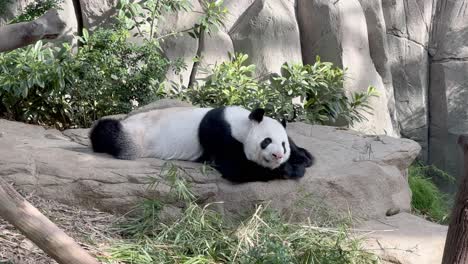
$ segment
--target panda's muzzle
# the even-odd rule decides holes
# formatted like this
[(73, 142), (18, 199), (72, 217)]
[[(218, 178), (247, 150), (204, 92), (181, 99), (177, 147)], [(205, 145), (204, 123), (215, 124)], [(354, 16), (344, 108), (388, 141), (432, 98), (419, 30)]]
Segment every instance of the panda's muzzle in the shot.
[(279, 160), (283, 159), (284, 155), (281, 153), (272, 153), (272, 157), (276, 160)]
[(283, 154), (273, 153), (271, 155), (272, 159), (268, 159), (267, 157), (263, 157), (264, 161), (265, 161), (270, 164), (271, 163), (276, 163), (280, 164), (282, 160), (284, 157), (284, 155)]

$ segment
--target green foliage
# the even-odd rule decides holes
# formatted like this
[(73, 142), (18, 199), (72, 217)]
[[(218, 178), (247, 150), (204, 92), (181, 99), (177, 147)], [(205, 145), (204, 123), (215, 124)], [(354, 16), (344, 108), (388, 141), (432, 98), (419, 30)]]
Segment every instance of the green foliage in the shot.
[[(361, 111), (370, 112), (369, 99), (377, 93), (371, 86), (367, 92), (347, 95), (343, 88), (344, 72), (330, 63), (322, 62), (318, 58), (314, 65), (284, 64), (281, 73), (266, 80), (254, 78), (255, 65), (247, 65), (248, 55), (238, 54), (229, 61), (216, 66), (213, 73), (202, 86), (196, 86), (180, 91), (166, 91), (162, 84), (165, 73), (170, 66), (177, 71), (184, 67), (181, 60), (169, 61), (163, 57), (158, 42), (169, 36), (188, 33), (195, 38), (218, 27), (226, 12), (221, 1), (205, 1), (201, 3), (203, 11), (198, 22), (192, 27), (179, 32), (171, 32), (155, 38), (156, 29), (164, 20), (162, 14), (167, 12), (188, 11), (192, 9), (190, 1), (158, 0), (146, 0), (138, 3), (122, 0), (119, 4), (119, 24), (113, 29), (98, 29), (91, 35), (85, 30), (80, 38), (81, 46), (77, 54), (73, 55), (66, 44), (61, 49), (43, 48), (41, 41), (35, 46), (0, 54), (1, 69), (0, 82), (0, 108), (8, 118), (61, 128), (90, 126), (93, 120), (107, 115), (130, 112), (136, 104), (145, 104), (162, 96), (179, 97), (201, 106), (241, 105), (249, 109), (260, 106), (266, 108), (269, 115), (278, 118), (286, 118), (290, 121), (304, 121), (312, 123), (325, 123), (343, 119), (350, 124), (365, 119)], [(42, 0), (28, 7), (23, 15), (17, 18), (16, 22), (35, 18), (51, 7), (58, 5), (59, 0)], [(126, 42), (131, 28), (137, 28), (139, 36), (146, 40), (140, 46)], [(293, 104), (292, 98), (299, 98), (301, 104)]]
[[(163, 208), (163, 204), (157, 200), (151, 199), (147, 199), (138, 206), (135, 210), (142, 212), (139, 216), (133, 219), (128, 223), (123, 223), (121, 226), (120, 231), (127, 236), (143, 238), (142, 237), (153, 234), (160, 229), (159, 211)], [(195, 195), (191, 192), (189, 183), (180, 175), (188, 175), (183, 168), (177, 166), (170, 162), (166, 162), (161, 168), (159, 178), (165, 180), (165, 182), (170, 188), (169, 193), (172, 199), (189, 203), (195, 202)], [(152, 180), (148, 187), (148, 191), (154, 190), (160, 183), (160, 181)]]
[(129, 30), (136, 28), (139, 36), (147, 40), (153, 40), (155, 37), (156, 30), (160, 24), (165, 22), (163, 14), (168, 12), (193, 11), (202, 13), (197, 23), (192, 27), (179, 31), (170, 32), (156, 38), (156, 40), (161, 40), (169, 36), (178, 35), (186, 33), (195, 38), (199, 38), (202, 32), (209, 32), (217, 28), (222, 25), (222, 20), (228, 11), (223, 6), (223, 0), (212, 1), (206, 0), (200, 2), (201, 6), (203, 10), (193, 10), (191, 1), (185, 0), (146, 0), (139, 2), (132, 2), (128, 0), (120, 0), (119, 5), (119, 12), (118, 17), (120, 21)]
[[(69, 72), (73, 74), (74, 78), (71, 82), (73, 86), (72, 101), (79, 126), (89, 126), (92, 121), (102, 116), (120, 113), (126, 113), (132, 110), (135, 104), (146, 104), (156, 99), (167, 69), (171, 63), (164, 58), (155, 42), (146, 42), (141, 45), (132, 44), (127, 41), (128, 32), (123, 29), (100, 29), (90, 36), (84, 30), (83, 45), (76, 56), (70, 63)], [(178, 69), (180, 62), (176, 60), (172, 65)]]
[[(259, 80), (254, 77), (255, 65), (246, 65), (249, 56), (242, 54), (237, 54), (228, 61), (216, 66), (212, 75), (208, 77), (204, 85), (198, 87), (194, 87), (183, 92), (179, 96), (195, 104), (204, 106), (241, 105), (249, 109), (259, 106), (264, 107), (270, 116), (281, 118), (285, 117), (290, 121), (305, 121), (311, 123), (335, 122), (338, 118), (342, 118), (351, 124), (356, 121), (365, 119), (361, 111), (369, 112), (371, 108), (368, 104), (370, 98), (377, 95), (375, 88), (371, 87), (365, 93), (353, 93), (349, 99), (343, 88), (344, 71), (327, 62), (321, 62), (319, 57), (314, 65), (283, 64), (281, 76), (274, 76), (268, 80)], [(293, 98), (300, 98), (302, 104), (293, 104)]]
[(182, 215), (174, 221), (167, 224), (162, 223), (155, 212), (154, 208), (159, 208), (160, 203), (152, 201), (143, 206), (143, 213), (133, 221), (126, 224), (123, 230), (127, 237), (111, 247), (108, 258), (103, 260), (108, 262), (117, 261), (128, 263), (236, 263), (242, 264), (261, 263), (281, 264), (286, 263), (316, 263), (331, 264), (354, 263), (358, 264), (371, 263), (378, 263), (377, 257), (363, 250), (360, 245), (360, 241), (348, 235), (348, 231), (344, 225), (338, 228), (323, 228), (315, 226), (288, 223), (279, 215), (265, 205), (259, 205), (253, 213), (244, 221), (239, 224), (226, 223), (218, 213), (210, 209), (211, 204), (201, 207), (195, 203), (194, 196), (188, 187), (180, 187), (187, 184), (181, 174), (186, 172), (174, 165), (169, 165), (162, 174), (175, 197), (187, 197)]
[(61, 49), (43, 48), (41, 42), (26, 48), (0, 54), (0, 62), (2, 73), (0, 77), (0, 110), (7, 113), (7, 117), (16, 120), (62, 128), (91, 126), (92, 121), (102, 116), (131, 111), (134, 102), (145, 103), (155, 100), (169, 63), (153, 43), (149, 42), (139, 46), (126, 41), (127, 30), (109, 30), (103, 29), (89, 36), (85, 30), (84, 36), (81, 40), (83, 45), (76, 56), (72, 54), (69, 47), (65, 44)]
[(0, 112), (5, 113), (10, 118), (27, 122), (43, 124), (50, 124), (52, 121), (56, 125), (69, 122), (67, 116), (70, 110), (67, 106), (69, 99), (66, 83), (66, 79), (64, 67), (61, 63), (68, 60), (68, 52), (64, 49), (57, 51), (50, 48), (42, 49), (42, 42), (37, 42), (35, 46), (30, 46), (25, 49), (20, 49), (6, 53), (0, 53), (0, 66), (2, 73), (0, 76)]
[(334, 66), (329, 62), (321, 62), (318, 56), (314, 65), (310, 65), (292, 64), (294, 65), (285, 64), (282, 68), (282, 76), (273, 77), (272, 88), (279, 93), (277, 98), (279, 98), (275, 105), (292, 105), (290, 102), (292, 98), (299, 96), (305, 107), (296, 107), (295, 111), (291, 111), (293, 107), (286, 108), (285, 110), (275, 111), (288, 116), (293, 116), (294, 112), (298, 117), (299, 120), (304, 120), (313, 123), (335, 122), (339, 118), (344, 118), (350, 125), (355, 121), (361, 121), (366, 119), (359, 111), (364, 111), (370, 114), (371, 107), (367, 104), (370, 98), (377, 95), (375, 87), (369, 87), (367, 91), (363, 93), (358, 92), (351, 94), (351, 98), (348, 98), (343, 88), (344, 74), (343, 70)]
[(180, 95), (186, 100), (190, 101), (194, 104), (204, 107), (209, 106), (236, 105), (242, 105), (248, 108), (251, 108), (261, 102), (263, 102), (259, 96), (265, 89), (259, 85), (259, 82), (252, 77), (255, 69), (255, 65), (244, 66), (248, 56), (240, 54), (230, 61), (223, 63), (216, 67), (211, 75), (203, 86), (195, 86), (189, 89), (184, 90)]
[[(67, 44), (60, 48), (43, 47), (41, 42), (29, 47), (0, 54), (0, 113), (5, 117), (16, 120), (61, 128), (80, 127), (89, 127), (94, 120), (106, 115), (129, 112), (136, 105), (145, 104), (157, 99), (163, 89), (162, 83), (168, 67), (177, 72), (185, 66), (181, 60), (168, 61), (162, 54), (159, 43), (165, 36), (188, 32), (197, 37), (201, 30), (209, 31), (218, 26), (226, 10), (222, 6), (222, 1), (202, 3), (203, 13), (198, 23), (189, 30), (175, 32), (153, 39), (153, 33), (164, 18), (160, 14), (184, 10), (191, 10), (190, 1), (166, 0), (147, 0), (138, 4), (122, 0), (120, 4), (119, 23), (112, 29), (97, 29), (91, 36), (85, 29), (80, 39), (81, 45), (77, 54), (73, 54)], [(24, 13), (12, 22), (17, 22), (34, 19), (50, 8), (58, 5), (61, 0), (40, 0), (27, 7)], [(141, 27), (145, 24), (150, 25), (151, 37), (139, 45), (127, 42), (130, 27)], [(140, 31), (142, 37), (146, 36)]]
[(62, 0), (38, 0), (28, 4), (21, 14), (13, 19), (10, 23), (16, 23), (28, 21), (31, 21), (41, 16), (46, 13), (49, 9), (54, 8), (60, 8), (60, 4), (64, 1)]
[(411, 191), (412, 191), (412, 200), (411, 202), (413, 210), (429, 219), (429, 220), (443, 224), (447, 224), (449, 219), (450, 209), (450, 201), (449, 196), (441, 192), (433, 182), (429, 175), (435, 175), (433, 174), (441, 175), (446, 179), (450, 181), (455, 179), (451, 176), (432, 165), (428, 166), (416, 165), (412, 165), (409, 169), (409, 175), (408, 179)]

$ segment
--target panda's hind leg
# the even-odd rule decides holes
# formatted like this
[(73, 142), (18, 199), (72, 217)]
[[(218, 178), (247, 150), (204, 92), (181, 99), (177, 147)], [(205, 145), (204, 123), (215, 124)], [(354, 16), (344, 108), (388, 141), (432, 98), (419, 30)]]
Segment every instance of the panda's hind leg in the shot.
[(89, 137), (91, 141), (92, 147), (94, 152), (101, 153), (106, 153), (111, 155), (116, 158), (121, 159), (130, 160), (138, 158), (139, 154), (138, 147), (133, 141), (128, 133), (126, 133), (120, 121), (112, 119), (100, 119), (91, 130)]

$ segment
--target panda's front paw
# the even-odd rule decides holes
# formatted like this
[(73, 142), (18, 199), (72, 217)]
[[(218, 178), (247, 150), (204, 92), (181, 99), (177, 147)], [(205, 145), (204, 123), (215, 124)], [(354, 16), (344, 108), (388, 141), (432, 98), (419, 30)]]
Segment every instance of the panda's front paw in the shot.
[(287, 162), (283, 168), (283, 174), (285, 179), (298, 179), (302, 178), (305, 174), (306, 170), (305, 166), (301, 165), (295, 165), (288, 163)]

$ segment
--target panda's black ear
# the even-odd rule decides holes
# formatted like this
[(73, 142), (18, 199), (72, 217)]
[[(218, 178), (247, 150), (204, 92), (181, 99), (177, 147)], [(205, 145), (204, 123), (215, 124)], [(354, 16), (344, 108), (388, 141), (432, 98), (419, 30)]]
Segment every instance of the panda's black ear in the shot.
[(265, 113), (265, 110), (261, 108), (256, 108), (250, 113), (249, 118), (251, 120), (257, 121), (259, 124), (263, 119), (263, 117)]
[(287, 125), (286, 119), (284, 117), (281, 121), (281, 125), (282, 124), (285, 129)]

